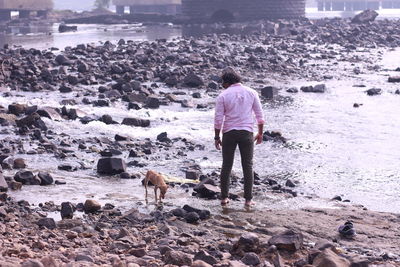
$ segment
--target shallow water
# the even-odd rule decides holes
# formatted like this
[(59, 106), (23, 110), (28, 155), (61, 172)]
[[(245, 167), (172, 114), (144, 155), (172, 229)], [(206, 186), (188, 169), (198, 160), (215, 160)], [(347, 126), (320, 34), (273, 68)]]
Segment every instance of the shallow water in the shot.
[[(400, 212), (399, 185), (400, 170), (398, 166), (400, 141), (399, 123), (400, 96), (392, 93), (400, 86), (387, 83), (387, 76), (399, 63), (400, 51), (393, 51), (385, 54), (377, 64), (388, 70), (371, 75), (349, 76), (341, 80), (326, 81), (328, 92), (324, 94), (304, 94), (290, 95), (283, 90), (282, 94), (293, 99), (280, 104), (263, 102), (266, 120), (266, 130), (279, 130), (289, 141), (288, 146), (265, 142), (255, 148), (255, 170), (262, 177), (285, 179), (290, 178), (300, 182), (298, 190), (306, 196), (316, 196), (328, 199), (338, 195), (374, 210)], [(94, 136), (105, 136), (113, 138), (116, 133), (137, 138), (154, 138), (161, 132), (167, 132), (170, 138), (183, 137), (205, 145), (205, 149), (188, 153), (187, 159), (200, 164), (204, 172), (210, 172), (221, 166), (221, 155), (213, 146), (213, 110), (185, 109), (175, 105), (154, 110), (127, 111), (124, 104), (116, 103), (113, 107), (99, 108), (84, 105), (70, 106), (95, 115), (111, 114), (116, 122), (133, 115), (151, 120), (152, 127), (148, 129), (136, 128), (120, 125), (106, 125), (100, 122), (94, 122), (84, 125), (77, 121), (58, 122), (45, 119), (46, 124), (58, 134), (64, 133), (72, 137)], [(18, 199), (25, 199), (36, 204), (51, 200), (57, 203), (64, 201), (80, 202), (92, 197), (104, 203), (109, 202), (127, 208), (137, 203), (143, 203), (144, 191), (138, 180), (122, 180), (118, 178), (98, 178), (94, 169), (98, 158), (88, 153), (84, 162), (88, 169), (72, 173), (56, 170), (61, 161), (44, 155), (22, 155), (27, 161), (30, 168), (50, 171), (57, 179), (66, 181), (67, 185), (46, 187), (25, 186), (22, 191), (11, 193)], [(62, 47), (79, 43), (94, 42), (124, 38), (134, 40), (145, 39), (172, 38), (179, 35), (180, 30), (170, 26), (158, 28), (114, 25), (105, 32), (102, 26), (82, 25), (87, 29), (77, 33), (55, 34), (49, 37), (53, 41), (42, 41), (40, 34), (28, 36), (14, 36), (11, 41), (15, 44), (40, 48), (58, 46)], [(287, 200), (280, 195), (268, 195), (260, 189), (256, 189), (257, 209), (332, 206), (325, 200), (300, 197)], [(72, 98), (73, 94), (56, 97), (47, 93), (25, 93), (22, 97), (0, 98), (0, 105), (5, 106), (14, 102), (60, 107), (59, 102), (62, 98)], [(168, 192), (166, 205), (199, 204), (213, 209), (219, 206), (217, 201), (204, 201), (189, 197), (184, 189), (174, 188)], [(147, 166), (174, 176), (183, 176), (180, 167), (182, 159), (158, 160)], [(380, 87), (385, 91), (381, 96), (368, 97), (364, 91), (373, 87)], [(275, 85), (284, 88), (311, 84), (304, 81), (294, 81)], [(240, 164), (237, 158), (233, 170), (240, 175)], [(214, 102), (213, 96), (204, 96), (201, 101)], [(128, 167), (129, 172), (144, 171), (138, 168)], [(352, 87), (357, 84), (366, 84), (367, 88)], [(353, 103), (362, 103), (361, 108), (353, 108)], [(242, 203), (236, 203), (232, 207), (241, 208)], [(77, 163), (68, 158), (65, 162)], [(165, 92), (169, 89), (159, 88)]]

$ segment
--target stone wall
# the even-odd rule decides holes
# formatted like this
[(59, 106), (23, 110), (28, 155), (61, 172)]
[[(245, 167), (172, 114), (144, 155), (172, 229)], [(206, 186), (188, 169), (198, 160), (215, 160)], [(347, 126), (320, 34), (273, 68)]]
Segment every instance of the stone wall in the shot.
[(195, 19), (205, 20), (214, 18), (220, 15), (222, 16), (230, 14), (237, 20), (259, 19), (266, 19), (297, 18), (305, 16), (305, 0), (182, 0), (182, 14), (190, 18)]
[(41, 10), (48, 10), (53, 8), (53, 1), (51, 0), (0, 0), (0, 9), (3, 10), (13, 10), (11, 11), (26, 10), (34, 11)]

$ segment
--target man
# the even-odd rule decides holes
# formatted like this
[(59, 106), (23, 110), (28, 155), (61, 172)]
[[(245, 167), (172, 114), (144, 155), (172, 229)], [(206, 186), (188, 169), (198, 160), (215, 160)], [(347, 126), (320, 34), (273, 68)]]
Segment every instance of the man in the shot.
[[(244, 178), (244, 190), (245, 206), (249, 207), (255, 204), (252, 201), (252, 191), (254, 179), (253, 168), (253, 161), (254, 141), (258, 144), (262, 144), (264, 122), (262, 108), (258, 94), (256, 91), (241, 84), (241, 78), (234, 70), (230, 69), (223, 73), (222, 77), (222, 85), (225, 89), (218, 97), (216, 101), (215, 116), (214, 124), (215, 128), (215, 146), (218, 150), (222, 149), (223, 163), (220, 177), (221, 191), (221, 205), (226, 205), (229, 201), (229, 195), (230, 175), (234, 159), (234, 155), (237, 145), (239, 147)], [(253, 139), (254, 114), (258, 125), (258, 132)], [(222, 141), (220, 135), (221, 130), (223, 134)]]

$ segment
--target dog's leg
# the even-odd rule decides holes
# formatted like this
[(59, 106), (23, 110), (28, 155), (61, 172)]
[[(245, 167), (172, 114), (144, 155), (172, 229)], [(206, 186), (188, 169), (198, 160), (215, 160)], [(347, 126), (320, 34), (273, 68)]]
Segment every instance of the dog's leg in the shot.
[(155, 199), (156, 205), (158, 203), (157, 192), (158, 187), (155, 185), (154, 187)]

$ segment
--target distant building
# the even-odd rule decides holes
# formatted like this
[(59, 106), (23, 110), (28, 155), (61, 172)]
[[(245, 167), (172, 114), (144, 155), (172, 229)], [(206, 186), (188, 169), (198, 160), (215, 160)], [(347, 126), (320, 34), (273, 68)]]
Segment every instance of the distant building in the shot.
[(20, 18), (25, 18), (30, 16), (31, 12), (35, 12), (39, 16), (46, 16), (49, 10), (53, 9), (53, 0), (0, 0), (0, 20), (11, 20), (11, 11), (19, 11)]
[(376, 10), (383, 9), (395, 9), (400, 8), (400, 0), (343, 0), (318, 0), (318, 10), (321, 11), (358, 11), (368, 9)]
[(129, 7), (129, 13), (133, 14), (134, 13), (151, 13), (170, 14), (174, 15), (180, 12), (181, 0), (113, 0), (113, 4), (116, 6), (116, 10), (117, 14), (125, 14), (125, 7)]

